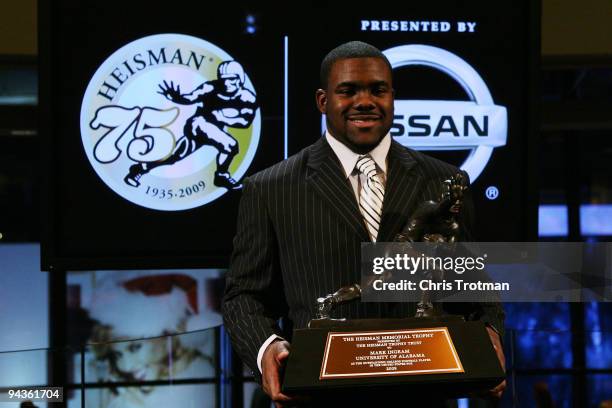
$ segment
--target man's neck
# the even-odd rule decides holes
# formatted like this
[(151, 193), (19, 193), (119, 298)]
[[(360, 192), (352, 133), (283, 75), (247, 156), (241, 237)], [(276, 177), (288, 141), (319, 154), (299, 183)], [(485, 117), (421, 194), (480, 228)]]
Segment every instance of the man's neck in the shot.
[(384, 172), (386, 172), (386, 159), (390, 148), (391, 142), (390, 135), (388, 134), (384, 137), (382, 139), (380, 143), (372, 149), (363, 153), (364, 154), (356, 152), (343, 143), (328, 132), (326, 132), (326, 138), (330, 146), (340, 161), (347, 176), (352, 172), (359, 157), (365, 154), (370, 154), (380, 169)]

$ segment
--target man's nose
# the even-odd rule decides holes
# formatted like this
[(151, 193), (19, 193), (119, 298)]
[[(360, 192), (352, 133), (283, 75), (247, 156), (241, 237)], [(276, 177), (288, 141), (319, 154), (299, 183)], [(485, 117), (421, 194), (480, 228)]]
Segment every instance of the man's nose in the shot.
[(371, 93), (366, 91), (361, 91), (356, 94), (356, 99), (354, 104), (354, 108), (360, 110), (371, 110), (375, 108), (374, 102), (373, 102)]

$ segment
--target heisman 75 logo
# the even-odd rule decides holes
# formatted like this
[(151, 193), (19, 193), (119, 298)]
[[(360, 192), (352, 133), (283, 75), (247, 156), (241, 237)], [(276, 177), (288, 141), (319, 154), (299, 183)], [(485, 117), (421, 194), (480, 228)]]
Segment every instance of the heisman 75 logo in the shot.
[(161, 34), (147, 37), (131, 42), (115, 52), (99, 67), (87, 87), (81, 109), (81, 136), (89, 160), (99, 177), (114, 191), (131, 202), (149, 208), (171, 211), (189, 209), (207, 204), (227, 192), (242, 187), (239, 181), (248, 169), (259, 143), (261, 116), (254, 87), (241, 64), (215, 45), (198, 38), (175, 34)]

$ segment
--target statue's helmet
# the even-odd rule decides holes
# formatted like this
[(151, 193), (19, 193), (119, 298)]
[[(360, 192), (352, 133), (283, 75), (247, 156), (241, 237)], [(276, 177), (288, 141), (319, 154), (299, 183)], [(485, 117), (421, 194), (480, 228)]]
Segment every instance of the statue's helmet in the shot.
[(241, 64), (236, 61), (225, 61), (220, 63), (217, 69), (217, 77), (220, 79), (234, 78), (238, 78), (241, 85), (244, 84), (245, 79), (245, 75), (244, 70), (241, 65)]

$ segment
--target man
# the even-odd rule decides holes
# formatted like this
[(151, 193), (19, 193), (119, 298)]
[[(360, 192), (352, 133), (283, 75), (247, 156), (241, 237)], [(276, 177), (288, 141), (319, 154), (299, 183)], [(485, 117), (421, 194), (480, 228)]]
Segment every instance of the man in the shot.
[[(392, 140), (389, 134), (393, 119), (394, 107), (391, 66), (385, 56), (373, 46), (359, 42), (350, 42), (330, 51), (321, 64), (321, 88), (316, 93), (317, 107), (326, 117), (327, 131), (324, 137), (292, 157), (245, 180), (223, 310), (225, 324), (236, 350), (261, 382), (264, 389), (277, 404), (292, 404), (295, 399), (280, 392), (281, 372), (290, 351), (291, 328), (303, 328), (315, 314), (315, 299), (350, 284), (360, 281), (360, 243), (366, 241), (392, 241), (417, 206), (425, 200), (439, 199), (441, 182), (459, 171), (452, 166), (403, 147)], [(354, 303), (340, 307), (336, 315), (353, 318), (414, 316), (415, 305), (407, 303), (391, 304)], [(447, 311), (464, 314), (470, 320), (480, 319), (499, 330), (503, 330), (503, 311), (496, 305), (473, 306), (450, 304)], [(503, 354), (498, 333), (491, 327), (488, 331), (502, 361)], [(465, 209), (462, 224), (470, 224), (470, 208)], [(501, 384), (494, 392), (498, 396), (503, 388)], [(280, 317), (284, 323), (282, 330), (278, 323)]]
[(244, 87), (245, 74), (241, 65), (235, 61), (224, 61), (217, 67), (217, 75), (218, 79), (206, 82), (200, 85), (190, 93), (181, 94), (180, 85), (175, 87), (174, 82), (159, 84), (159, 93), (174, 103), (185, 105), (199, 104), (195, 113), (184, 125), (184, 134), (178, 141), (173, 153), (164, 160), (150, 163), (139, 163), (131, 166), (124, 180), (129, 185), (136, 187), (140, 184), (139, 179), (154, 168), (163, 165), (171, 165), (183, 159), (204, 145), (212, 145), (218, 150), (217, 161), (217, 168), (214, 179), (214, 184), (219, 187), (224, 187), (231, 190), (239, 189), (243, 186), (233, 179), (228, 171), (233, 158), (239, 151), (238, 142), (226, 131), (226, 127), (247, 128), (251, 125), (257, 110), (256, 98), (253, 92)]

